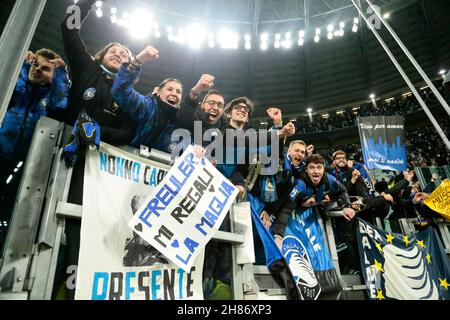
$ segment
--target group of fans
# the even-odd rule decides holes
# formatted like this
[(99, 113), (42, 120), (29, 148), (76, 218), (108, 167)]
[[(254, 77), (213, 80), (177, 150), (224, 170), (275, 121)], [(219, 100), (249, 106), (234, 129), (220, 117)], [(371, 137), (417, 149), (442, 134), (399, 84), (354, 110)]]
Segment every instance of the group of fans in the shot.
[[(253, 102), (248, 97), (238, 97), (226, 103), (224, 96), (217, 90), (213, 89), (215, 77), (208, 74), (202, 75), (194, 87), (186, 93), (181, 82), (174, 78), (166, 79), (148, 95), (141, 94), (133, 88), (138, 79), (142, 65), (158, 59), (159, 51), (150, 45), (136, 55), (120, 43), (110, 43), (93, 57), (87, 52), (80, 35), (80, 30), (68, 28), (68, 15), (61, 25), (65, 51), (66, 63), (52, 50), (44, 49), (27, 55), (0, 131), (0, 164), (2, 188), (8, 187), (4, 183), (17, 164), (25, 159), (35, 126), (41, 116), (48, 116), (64, 122), (73, 127), (70, 140), (66, 142), (63, 154), (64, 161), (78, 172), (73, 175), (68, 202), (82, 205), (84, 160), (84, 152), (87, 146), (99, 144), (100, 140), (113, 145), (145, 146), (171, 153), (176, 143), (171, 139), (173, 130), (181, 128), (194, 132), (194, 121), (201, 121), (203, 133), (210, 129), (242, 131), (246, 129), (254, 108)], [(363, 164), (348, 158), (345, 151), (339, 150), (332, 153), (332, 165), (328, 166), (324, 157), (314, 152), (314, 147), (300, 140), (291, 141), (286, 153), (284, 149), (286, 138), (295, 135), (295, 126), (291, 123), (283, 124), (282, 113), (278, 107), (267, 108), (267, 113), (274, 125), (268, 132), (268, 140), (275, 132), (280, 148), (278, 171), (271, 175), (260, 175), (261, 163), (217, 163), (216, 167), (239, 189), (239, 198), (246, 196), (259, 199), (265, 205), (260, 217), (267, 229), (272, 229), (276, 243), (280, 247), (288, 220), (293, 211), (316, 206), (325, 209), (331, 205), (342, 211), (343, 219), (336, 219), (338, 238), (350, 248), (347, 269), (357, 270), (359, 265), (355, 234), (355, 216), (372, 221), (373, 217), (385, 218), (393, 207), (397, 206), (405, 210), (423, 210), (422, 201), (427, 197), (426, 193), (412, 191), (413, 172), (405, 171), (400, 175), (390, 189), (387, 182), (381, 181), (374, 183)], [(81, 10), (81, 21), (87, 17), (95, 0), (79, 0), (77, 4)], [(2, 189), (2, 216), (11, 210), (6, 194), (6, 189)], [(79, 226), (66, 222), (66, 234), (74, 233), (73, 238), (79, 237)], [(225, 146), (235, 145), (234, 141), (226, 141)], [(266, 148), (264, 144), (258, 144), (258, 148)], [(248, 157), (249, 149), (245, 148), (244, 152)]]
[[(319, 113), (312, 115), (313, 119), (311, 122), (308, 116), (298, 117), (295, 124), (298, 133), (321, 132), (332, 131), (338, 129), (355, 126), (357, 117), (370, 116), (382, 116), (407, 115), (420, 110), (421, 107), (414, 95), (410, 94), (405, 96), (400, 96), (378, 101), (374, 103), (366, 103), (356, 107), (348, 107), (343, 109), (338, 113), (330, 112), (325, 115), (324, 113)], [(437, 103), (437, 99), (430, 89), (426, 88), (422, 90), (417, 89), (426, 104), (431, 107)], [(436, 85), (438, 90), (446, 101), (450, 102), (450, 82), (442, 83), (442, 80), (438, 80)]]

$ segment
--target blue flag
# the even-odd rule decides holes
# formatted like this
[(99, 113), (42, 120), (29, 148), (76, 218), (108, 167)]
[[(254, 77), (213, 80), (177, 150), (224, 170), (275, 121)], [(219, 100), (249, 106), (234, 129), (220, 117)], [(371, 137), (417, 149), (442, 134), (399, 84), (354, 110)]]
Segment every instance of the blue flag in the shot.
[(387, 233), (362, 220), (358, 219), (357, 235), (362, 269), (368, 292), (369, 299), (388, 300), (449, 300), (450, 296), (449, 286), (450, 278), (450, 262), (437, 235), (436, 230), (430, 227), (414, 235), (409, 236), (398, 234)]
[(259, 216), (264, 207), (264, 203), (260, 200), (249, 193), (248, 198), (251, 205), (252, 218), (263, 244), (266, 257), (266, 264), (268, 268), (276, 261), (284, 258), (289, 268), (295, 284), (302, 299), (307, 300), (312, 300), (319, 299), (325, 296), (330, 297), (338, 297), (342, 291), (336, 271), (333, 265), (332, 260), (323, 238), (322, 231), (318, 222), (315, 211), (311, 208), (302, 212), (297, 210), (289, 220), (282, 243), (281, 252), (275, 242), (272, 232), (265, 228)]
[(406, 148), (404, 134), (404, 118), (396, 116), (373, 116), (371, 117), (362, 117), (358, 118), (358, 126), (363, 155), (366, 166), (370, 169), (374, 169), (400, 171), (407, 170)]

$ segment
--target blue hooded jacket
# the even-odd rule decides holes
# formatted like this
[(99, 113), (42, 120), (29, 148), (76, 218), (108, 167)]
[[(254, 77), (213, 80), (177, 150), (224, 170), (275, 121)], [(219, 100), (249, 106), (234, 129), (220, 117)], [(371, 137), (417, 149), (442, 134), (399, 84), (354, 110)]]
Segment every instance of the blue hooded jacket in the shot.
[(135, 70), (128, 70), (127, 64), (123, 64), (120, 69), (114, 81), (111, 91), (113, 98), (120, 107), (120, 111), (124, 113), (138, 123), (134, 137), (130, 145), (134, 147), (138, 147), (144, 145), (150, 148), (155, 148), (162, 151), (170, 153), (172, 145), (171, 136), (172, 132), (177, 128), (176, 119), (177, 109), (159, 99), (159, 97), (149, 95), (145, 96), (139, 93), (133, 88), (133, 84), (139, 73), (139, 68)]
[(28, 81), (28, 76), (31, 65), (25, 61), (22, 67), (11, 99), (0, 129), (0, 157), (10, 161), (23, 160), (27, 153), (34, 131), (37, 122), (41, 116), (51, 116), (58, 115), (66, 109), (70, 85), (70, 81), (64, 68), (59, 67), (55, 69), (53, 81), (51, 85), (35, 85)]

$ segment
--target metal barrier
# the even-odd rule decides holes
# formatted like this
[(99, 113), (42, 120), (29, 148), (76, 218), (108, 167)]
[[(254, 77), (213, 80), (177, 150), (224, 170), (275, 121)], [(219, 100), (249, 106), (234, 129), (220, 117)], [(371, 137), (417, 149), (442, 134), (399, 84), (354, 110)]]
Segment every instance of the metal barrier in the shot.
[[(61, 123), (44, 117), (39, 120), (34, 134), (28, 157), (25, 164), (23, 178), (21, 182), (0, 263), (0, 299), (51, 299), (59, 250), (64, 237), (64, 223), (66, 218), (81, 218), (81, 206), (69, 203), (67, 201), (72, 173), (72, 169), (68, 169), (60, 159), (63, 143), (71, 131)], [(267, 267), (254, 265), (250, 253), (253, 249), (253, 232), (251, 226), (251, 214), (234, 213), (237, 207), (230, 209), (231, 232), (219, 231), (212, 239), (231, 245), (232, 251), (232, 286), (235, 300), (252, 299), (286, 299), (285, 290), (275, 283)], [(361, 276), (342, 275), (339, 266), (339, 258), (337, 253), (332, 221), (340, 212), (335, 212), (324, 216), (318, 215), (321, 228), (335, 267), (346, 292), (359, 292), (367, 290)], [(167, 154), (155, 151), (150, 152), (146, 149), (138, 150), (124, 146), (125, 151), (133, 152), (157, 162), (169, 169), (170, 159)], [(441, 219), (437, 224), (446, 252), (450, 255), (450, 223)], [(415, 232), (414, 219), (399, 219), (402, 233), (410, 234)], [(250, 209), (240, 208), (243, 212)], [(381, 220), (377, 224), (381, 225)]]
[[(65, 129), (63, 124), (51, 119), (44, 117), (39, 120), (36, 128), (24, 169), (24, 174), (18, 193), (3, 251), (3, 258), (0, 262), (0, 299), (28, 299), (33, 300), (42, 299), (51, 300), (56, 268), (61, 242), (64, 237), (64, 224), (65, 218), (81, 218), (82, 207), (67, 202), (72, 171), (60, 160), (63, 142), (70, 132), (69, 128)], [(241, 275), (241, 267), (236, 263), (236, 259), (239, 255), (239, 247), (244, 245), (244, 233), (247, 239), (252, 236), (242, 223), (235, 223), (234, 212), (230, 209), (231, 232), (218, 231), (212, 239), (232, 246), (233, 272), (233, 290), (235, 299), (243, 299), (243, 281)], [(149, 152), (145, 148), (138, 150), (128, 147), (123, 147), (127, 151), (143, 155), (169, 168), (170, 158), (167, 154), (156, 151)], [(240, 226), (239, 233), (234, 232), (236, 225)]]

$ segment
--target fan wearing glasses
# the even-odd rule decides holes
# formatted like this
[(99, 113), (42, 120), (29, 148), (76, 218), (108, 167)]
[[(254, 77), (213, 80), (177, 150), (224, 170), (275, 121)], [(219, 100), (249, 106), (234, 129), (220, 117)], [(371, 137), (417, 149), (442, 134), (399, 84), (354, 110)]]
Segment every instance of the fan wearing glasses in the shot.
[[(194, 129), (194, 121), (202, 121), (202, 131), (215, 128), (221, 130), (225, 129), (227, 125), (226, 121), (223, 116), (225, 101), (223, 94), (217, 90), (213, 89), (214, 85), (215, 77), (209, 74), (202, 74), (197, 83), (184, 98), (179, 111), (177, 115), (177, 119), (181, 127), (188, 129), (193, 133)], [(205, 92), (206, 92), (200, 104), (199, 99), (200, 95)]]

